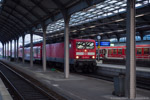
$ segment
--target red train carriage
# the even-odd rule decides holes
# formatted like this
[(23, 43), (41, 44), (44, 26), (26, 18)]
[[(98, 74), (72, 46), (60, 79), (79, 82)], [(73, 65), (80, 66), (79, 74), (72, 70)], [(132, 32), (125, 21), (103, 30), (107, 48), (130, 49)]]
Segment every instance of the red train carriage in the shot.
[[(71, 67), (72, 67), (77, 71), (81, 70), (88, 71), (92, 71), (96, 70), (96, 62), (95, 58), (96, 56), (96, 52), (95, 41), (90, 39), (73, 39), (69, 41), (69, 54), (70, 62), (69, 60)], [(53, 44), (47, 44), (46, 47), (47, 61), (59, 62), (63, 63), (64, 61), (64, 43), (57, 43)]]
[[(71, 68), (75, 70), (76, 71), (89, 71), (91, 72), (96, 70), (97, 69), (96, 64), (96, 53), (95, 40), (87, 39), (71, 39), (69, 42), (69, 60)], [(59, 63), (63, 63), (64, 61), (64, 43), (62, 42), (60, 43), (51, 43), (46, 45), (46, 59), (48, 63), (55, 62)], [(42, 43), (38, 43), (40, 44), (34, 44), (33, 51), (33, 55), (34, 61), (41, 61), (42, 59)], [(30, 49), (29, 45), (25, 47), (25, 60), (30, 60)], [(22, 48), (20, 48), (19, 51), (19, 57), (22, 58)]]
[[(42, 43), (36, 43), (35, 45), (34, 43), (33, 50), (33, 61), (41, 61), (42, 59)], [(24, 49), (25, 54), (24, 55), (24, 59), (26, 60), (30, 60), (30, 47), (29, 46), (31, 45), (26, 45)], [(22, 51), (23, 53), (22, 48), (21, 46), (19, 49), (19, 57), (21, 60), (22, 56)]]
[[(100, 58), (104, 60), (104, 64), (105, 62), (109, 63), (108, 62), (114, 63), (112, 62), (117, 63), (121, 62), (125, 63), (126, 55), (126, 46), (115, 46), (111, 47), (112, 46), (108, 47), (101, 47), (100, 50)], [(136, 47), (135, 51), (137, 64), (140, 65), (145, 65), (143, 66), (147, 65), (150, 65), (150, 44), (137, 44)]]

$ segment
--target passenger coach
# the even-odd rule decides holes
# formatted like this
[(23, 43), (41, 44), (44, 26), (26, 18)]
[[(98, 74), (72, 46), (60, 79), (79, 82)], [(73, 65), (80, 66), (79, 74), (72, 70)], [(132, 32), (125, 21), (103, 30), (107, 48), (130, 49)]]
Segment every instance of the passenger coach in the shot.
[[(124, 43), (121, 44), (120, 42), (120, 45), (111, 46), (105, 47), (101, 47), (100, 50), (100, 57), (104, 62), (105, 63), (125, 63), (126, 57), (126, 47)], [(137, 64), (141, 66), (149, 66), (150, 64), (150, 46), (149, 41), (147, 42), (137, 42), (136, 45), (135, 52)]]

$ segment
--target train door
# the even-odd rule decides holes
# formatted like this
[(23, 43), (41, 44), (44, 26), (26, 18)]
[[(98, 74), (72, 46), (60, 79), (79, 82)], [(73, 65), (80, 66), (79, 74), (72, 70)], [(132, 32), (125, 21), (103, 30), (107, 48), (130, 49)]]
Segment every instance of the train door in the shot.
[(150, 48), (146, 47), (147, 48), (143, 48), (143, 55), (144, 59), (149, 59), (150, 61)]
[(121, 58), (122, 58), (122, 48), (118, 48), (118, 57)]
[(142, 48), (137, 48), (136, 51), (136, 58), (138, 59), (142, 59)]
[(108, 52), (107, 54), (108, 50), (109, 49), (102, 49), (102, 53), (104, 56), (104, 58), (107, 58), (108, 56)]

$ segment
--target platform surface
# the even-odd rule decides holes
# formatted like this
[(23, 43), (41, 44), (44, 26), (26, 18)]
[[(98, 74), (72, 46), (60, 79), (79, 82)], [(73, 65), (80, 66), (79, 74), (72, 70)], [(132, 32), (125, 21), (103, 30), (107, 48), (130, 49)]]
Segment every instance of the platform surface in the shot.
[[(112, 81), (110, 82), (98, 79), (88, 77), (80, 75), (74, 74), (70, 74), (69, 80), (64, 78), (64, 73), (62, 72), (56, 71), (52, 71), (48, 66), (46, 72), (43, 72), (42, 67), (41, 65), (35, 65), (32, 67), (31, 68), (29, 63), (22, 64), (21, 62), (12, 62), (3, 59), (3, 61), (18, 69), (27, 74), (38, 80), (44, 84), (49, 88), (60, 94), (61, 94), (68, 98), (68, 100), (124, 100), (122, 99), (127, 100), (127, 98), (123, 97), (119, 97), (112, 95), (112, 91), (114, 90)], [(137, 88), (137, 96), (136, 100), (150, 100), (150, 91)]]
[[(115, 64), (117, 65), (113, 64), (107, 64), (97, 63), (97, 66), (102, 67), (114, 68), (119, 69), (125, 69), (127, 67), (124, 65), (119, 65)], [(136, 66), (136, 71), (150, 72), (150, 68), (146, 67), (144, 67)]]
[(7, 89), (4, 84), (2, 80), (1, 79), (0, 77), (0, 100), (13, 100)]

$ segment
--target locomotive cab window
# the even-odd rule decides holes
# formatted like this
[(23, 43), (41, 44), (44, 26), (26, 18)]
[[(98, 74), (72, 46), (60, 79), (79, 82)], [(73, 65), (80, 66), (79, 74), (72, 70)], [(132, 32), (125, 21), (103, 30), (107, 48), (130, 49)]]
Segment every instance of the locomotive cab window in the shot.
[(86, 49), (94, 49), (94, 42), (86, 42)]
[(79, 49), (85, 49), (85, 42), (76, 42), (76, 48)]
[(76, 48), (79, 49), (94, 49), (94, 42), (76, 42)]
[(142, 49), (141, 48), (137, 48), (137, 54), (142, 54)]
[(144, 48), (144, 54), (150, 54), (150, 48)]

